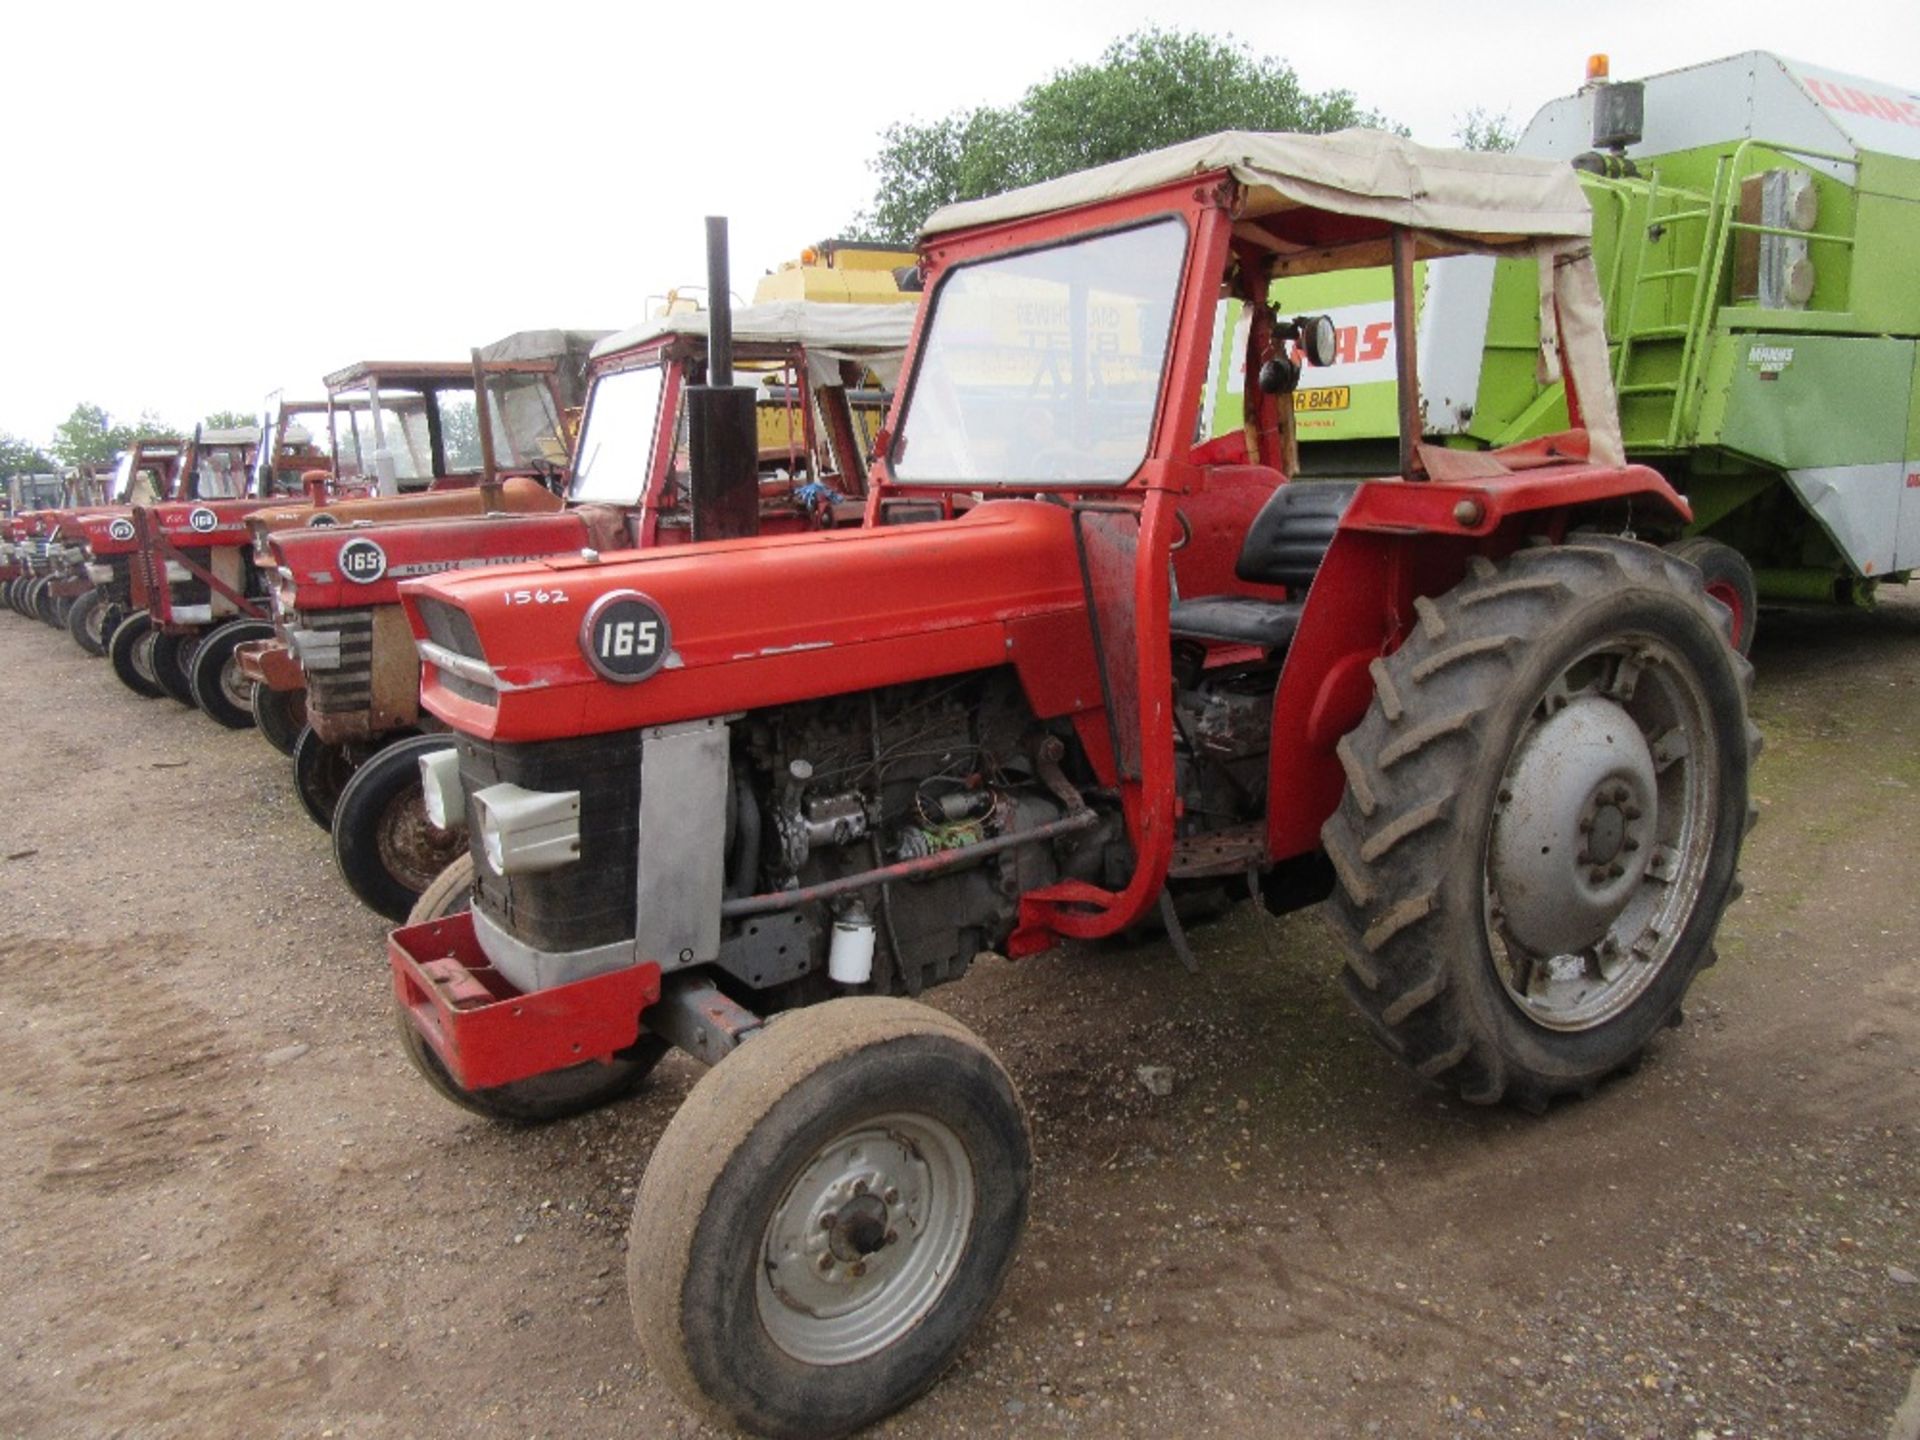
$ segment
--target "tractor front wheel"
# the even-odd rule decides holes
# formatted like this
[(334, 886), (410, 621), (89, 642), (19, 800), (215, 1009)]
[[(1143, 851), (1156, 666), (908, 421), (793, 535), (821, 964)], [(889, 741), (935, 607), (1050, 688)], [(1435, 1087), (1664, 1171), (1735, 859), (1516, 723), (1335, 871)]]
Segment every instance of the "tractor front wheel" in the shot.
[(112, 632), (107, 651), (114, 673), (128, 689), (145, 698), (158, 698), (166, 693), (159, 684), (154, 672), (152, 654), (154, 634), (148, 612), (139, 609), (127, 615)]
[(152, 641), (152, 663), (156, 681), (167, 695), (189, 708), (196, 707), (192, 686), (192, 662), (201, 638), (200, 634), (182, 634), (155, 631)]
[(405, 920), (417, 899), (467, 846), (464, 832), (438, 828), (427, 818), (420, 762), (425, 755), (453, 748), (443, 735), (415, 735), (393, 742), (358, 766), (338, 795), (331, 824), (334, 853), (340, 874), (352, 893), (372, 910), (396, 922)]
[(1756, 580), (1751, 566), (1740, 552), (1723, 543), (1704, 536), (1691, 536), (1666, 546), (1667, 552), (1692, 565), (1701, 572), (1706, 595), (1726, 609), (1730, 617), (1731, 643), (1742, 655), (1750, 655), (1756, 630), (1758, 605)]
[(204, 712), (228, 729), (245, 729), (254, 723), (251, 693), (253, 684), (239, 669), (235, 651), (243, 642), (272, 638), (273, 628), (269, 622), (251, 619), (237, 619), (222, 624), (203, 638), (193, 656), (190, 672), (190, 688), (193, 699)]
[(67, 624), (70, 635), (83, 651), (93, 656), (105, 656), (107, 642), (120, 618), (120, 608), (96, 589), (79, 597), (68, 614)]
[(307, 815), (324, 830), (331, 831), (334, 810), (341, 793), (356, 768), (356, 762), (343, 746), (323, 742), (309, 726), (303, 727), (296, 738), (292, 754), (292, 765), (296, 791)]
[(277, 750), (291, 758), (301, 733), (306, 727), (306, 701), (304, 689), (276, 690), (264, 683), (257, 683), (252, 688), (250, 703), (253, 720), (259, 732)]
[(1480, 1104), (1506, 1099), (1537, 1110), (1559, 1095), (1590, 1093), (1600, 1080), (1633, 1063), (1713, 956), (1714, 931), (1737, 891), (1736, 864), (1749, 817), (1748, 777), (1759, 736), (1746, 719), (1751, 666), (1730, 648), (1696, 570), (1645, 544), (1590, 538), (1578, 544), (1521, 551), (1498, 564), (1480, 559), (1452, 592), (1416, 601), (1417, 622), (1403, 646), (1374, 665), (1375, 699), (1361, 724), (1337, 745), (1348, 787), (1322, 838), (1339, 881), (1328, 908), (1349, 954), (1345, 989), (1379, 1039), (1423, 1075)]
[(17, 576), (6, 583), (4, 594), (6, 605), (17, 613), (25, 614), (20, 597), (26, 584), (30, 582), (26, 576)]
[(412, 926), (462, 913), (470, 909), (474, 877), (474, 864), (471, 853), (463, 853), (452, 861), (419, 896), (406, 918), (406, 925)]
[(34, 581), (28, 593), (29, 614), (50, 626), (56, 626), (54, 599), (51, 593), (52, 578), (43, 576)]
[(629, 1292), (640, 1342), (655, 1370), (684, 1401), (723, 1427), (786, 1437), (844, 1436), (907, 1404), (932, 1385), (992, 1306), (1007, 1275), (1027, 1214), (1031, 1148), (1025, 1113), (1006, 1073), (977, 1036), (947, 1015), (905, 1000), (863, 997), (834, 1000), (783, 1014), (708, 1072), (695, 1087), (655, 1147), (636, 1199), (628, 1249)]

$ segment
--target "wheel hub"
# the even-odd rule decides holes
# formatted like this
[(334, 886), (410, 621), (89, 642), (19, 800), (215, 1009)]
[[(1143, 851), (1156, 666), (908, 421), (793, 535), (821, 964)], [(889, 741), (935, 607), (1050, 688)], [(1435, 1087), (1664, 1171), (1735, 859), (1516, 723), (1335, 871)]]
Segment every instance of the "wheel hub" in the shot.
[(1658, 790), (1654, 758), (1638, 726), (1617, 702), (1595, 693), (1575, 698), (1535, 728), (1522, 745), (1508, 771), (1494, 825), (1490, 874), (1506, 930), (1529, 951), (1546, 956), (1572, 954), (1598, 943), (1644, 877), (1653, 849), (1645, 842), (1656, 818)]
[(773, 1342), (796, 1359), (813, 1364), (849, 1363), (884, 1348), (923, 1318), (953, 1274), (970, 1229), (974, 1199), (972, 1167), (963, 1146), (945, 1125), (926, 1116), (886, 1116), (843, 1135), (823, 1147), (803, 1169), (768, 1223), (757, 1295), (759, 1316)]

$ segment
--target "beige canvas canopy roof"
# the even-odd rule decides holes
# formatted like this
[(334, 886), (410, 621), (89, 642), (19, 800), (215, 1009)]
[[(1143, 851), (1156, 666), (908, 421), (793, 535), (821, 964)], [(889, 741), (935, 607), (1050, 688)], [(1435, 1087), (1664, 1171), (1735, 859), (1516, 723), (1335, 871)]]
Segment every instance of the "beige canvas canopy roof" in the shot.
[[(922, 238), (1095, 204), (1208, 173), (1226, 171), (1247, 188), (1244, 218), (1255, 219), (1302, 207), (1368, 219), (1415, 233), (1421, 258), (1458, 253), (1533, 254), (1539, 262), (1541, 312), (1539, 370), (1543, 385), (1560, 380), (1563, 355), (1590, 439), (1590, 454), (1597, 464), (1625, 463), (1604, 330), (1604, 312), (1590, 251), (1592, 212), (1573, 171), (1564, 161), (1430, 147), (1382, 131), (1352, 128), (1323, 136), (1231, 130), (991, 197), (945, 206), (924, 225)], [(1381, 262), (1377, 244), (1341, 253), (1316, 249), (1309, 264), (1284, 266), (1291, 271)]]
[[(805, 349), (815, 384), (832, 382), (830, 366), (842, 359), (856, 361), (874, 370), (887, 385), (893, 383), (906, 350), (917, 308), (911, 303), (851, 304), (791, 300), (737, 308), (732, 311), (732, 335), (736, 344), (798, 345)], [(674, 312), (601, 339), (591, 352), (595, 359), (623, 352), (663, 336), (707, 336), (709, 311)]]
[(923, 226), (924, 237), (1079, 206), (1143, 191), (1191, 176), (1225, 170), (1250, 189), (1248, 213), (1257, 216), (1300, 205), (1420, 230), (1452, 234), (1494, 246), (1537, 238), (1578, 238), (1591, 234), (1591, 213), (1580, 185), (1566, 164), (1503, 154), (1427, 147), (1379, 130), (1350, 129), (1325, 135), (1231, 131), (1205, 137), (991, 197), (942, 207)]

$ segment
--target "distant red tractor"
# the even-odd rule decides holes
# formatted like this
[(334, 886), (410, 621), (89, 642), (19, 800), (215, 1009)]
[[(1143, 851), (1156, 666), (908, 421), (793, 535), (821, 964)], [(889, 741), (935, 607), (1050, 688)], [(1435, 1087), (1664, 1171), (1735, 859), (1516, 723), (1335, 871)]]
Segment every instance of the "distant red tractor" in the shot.
[[(304, 503), (259, 509), (246, 517), (253, 572), (263, 577), (263, 603), (281, 564), (271, 548), (272, 536), (311, 528), (326, 535), (367, 525), (477, 516), (491, 512), (530, 515), (552, 512), (562, 503), (551, 487), (564, 475), (570, 454), (571, 417), (583, 393), (586, 350), (605, 332), (535, 331), (517, 334), (484, 348), (466, 365), (442, 362), (362, 362), (327, 377), (330, 472)], [(272, 744), (293, 758), (296, 787), (310, 816), (326, 825), (335, 796), (359, 757), (311, 728), (305, 676), (271, 623), (256, 623), (232, 652), (233, 684), (248, 693), (250, 718)], [(485, 394), (475, 387), (484, 375)]]
[[(466, 815), (474, 888), (393, 935), (389, 951), (407, 1051), (437, 1091), (485, 1115), (544, 1119), (631, 1093), (671, 1045), (713, 1066), (663, 1133), (636, 1197), (627, 1268), (638, 1334), (657, 1375), (719, 1423), (784, 1437), (847, 1434), (925, 1391), (993, 1306), (1023, 1231), (1032, 1158), (1024, 1110), (1002, 1066), (966, 1026), (910, 998), (963, 975), (981, 950), (1022, 957), (1159, 919), (1185, 956), (1175, 899), (1198, 890), (1254, 895), (1275, 912), (1321, 900), (1347, 957), (1346, 987), (1368, 1029), (1418, 1074), (1472, 1102), (1543, 1107), (1627, 1067), (1669, 1021), (1711, 952), (1749, 819), (1748, 671), (1694, 568), (1630, 537), (1633, 519), (1688, 512), (1658, 473), (1624, 462), (1581, 191), (1565, 166), (1349, 132), (1320, 138), (1229, 133), (935, 214), (922, 243), (928, 288), (859, 529), (739, 538), (416, 579), (400, 587), (424, 660), (422, 703), (448, 730), (458, 761), (422, 773), (444, 815)], [(1402, 346), (1398, 473), (1356, 482), (1290, 481), (1292, 389), (1333, 343), (1326, 316), (1278, 314), (1268, 298), (1292, 276), (1389, 263), (1401, 321), (1411, 322), (1415, 261), (1462, 251), (1531, 257), (1539, 265), (1544, 366), (1566, 375), (1575, 430), (1469, 460), (1421, 446), (1416, 369)], [(1246, 306), (1245, 432), (1196, 447), (1220, 302)], [(755, 479), (726, 461), (732, 401), (718, 396), (692, 493), (730, 516)]]
[[(583, 429), (563, 511), (333, 530), (284, 531), (272, 537), (277, 609), (287, 648), (304, 670), (312, 740), (360, 761), (330, 807), (335, 856), (348, 887), (370, 907), (398, 921), (465, 844), (465, 835), (437, 826), (425, 811), (418, 761), (447, 742), (419, 731), (419, 661), (398, 600), (401, 579), (554, 555), (686, 544), (697, 538), (685, 397), (705, 380), (708, 315), (698, 312), (671, 315), (600, 342), (593, 353)], [(747, 308), (732, 316), (734, 358), (757, 379), (754, 520), (763, 533), (790, 533), (861, 521), (867, 435), (877, 427), (883, 391), (865, 388), (874, 369), (895, 376), (914, 320), (912, 306), (789, 301)]]
[[(94, 587), (86, 572), (89, 526), (96, 519), (104, 525), (116, 518), (130, 521), (133, 506), (191, 494), (192, 477), (184, 467), (185, 445), (178, 437), (152, 437), (136, 440), (118, 461), (106, 503), (85, 504), (38, 512), (31, 524), (30, 565), (36, 584), (21, 596), (28, 611), (52, 625), (70, 624), (77, 599)], [(104, 653), (104, 645), (90, 653)]]

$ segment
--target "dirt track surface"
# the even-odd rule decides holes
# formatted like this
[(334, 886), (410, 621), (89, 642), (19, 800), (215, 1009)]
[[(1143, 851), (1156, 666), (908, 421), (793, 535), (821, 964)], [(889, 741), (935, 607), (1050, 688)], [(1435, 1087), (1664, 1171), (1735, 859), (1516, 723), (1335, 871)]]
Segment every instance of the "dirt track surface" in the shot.
[[(1874, 617), (1766, 618), (1755, 709), (1770, 743), (1756, 783), (1764, 818), (1746, 853), (1747, 894), (1724, 924), (1720, 960), (1638, 1072), (1539, 1119), (1450, 1103), (1403, 1073), (1366, 1040), (1338, 994), (1336, 957), (1317, 917), (1233, 916), (1194, 935), (1204, 974), (1189, 981), (1160, 944), (987, 964), (936, 1000), (978, 1029), (1008, 1063), (1034, 1115), (1039, 1165), (1031, 1228), (1002, 1306), (937, 1390), (876, 1433), (892, 1435), (1808, 1437), (1883, 1440), (1920, 1355), (1920, 845), (1906, 820), (1920, 792), (1920, 606), (1895, 600)], [(0, 1024), (9, 1042), (0, 1080), (0, 1436), (686, 1436), (701, 1433), (638, 1359), (623, 1291), (626, 1212), (652, 1145), (696, 1071), (679, 1059), (635, 1102), (541, 1131), (504, 1131), (439, 1102), (401, 1059), (391, 1028), (381, 922), (355, 907), (268, 746), (166, 702), (135, 699), (63, 635), (4, 613), (0, 631)], [(1174, 1068), (1173, 1095), (1154, 1099), (1134, 1077), (1147, 1064)]]

